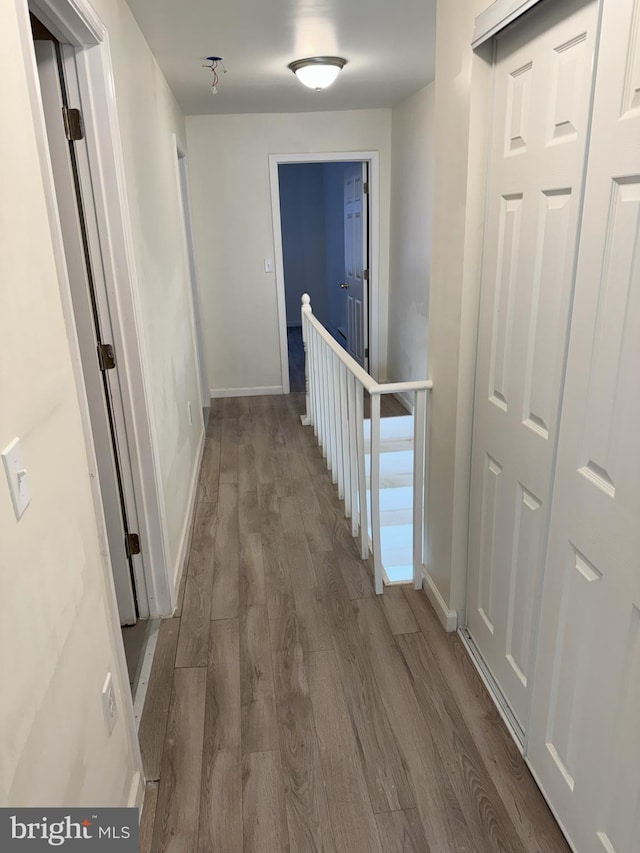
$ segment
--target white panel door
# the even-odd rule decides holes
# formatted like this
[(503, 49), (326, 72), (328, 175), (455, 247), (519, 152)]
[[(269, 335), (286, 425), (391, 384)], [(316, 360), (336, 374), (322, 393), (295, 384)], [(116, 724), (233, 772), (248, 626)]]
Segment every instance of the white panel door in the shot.
[(341, 285), (347, 292), (347, 351), (362, 367), (368, 368), (368, 283), (365, 278), (368, 250), (368, 213), (367, 200), (364, 188), (366, 181), (367, 163), (355, 163), (345, 168), (344, 184), (345, 277)]
[(640, 0), (605, 0), (576, 284), (542, 604), (539, 647), (534, 684), (529, 749), (529, 763), (579, 853), (637, 853), (640, 849)]
[(565, 356), (591, 92), (597, 10), (595, 2), (569, 1), (542, 5), (496, 41), (493, 126), (489, 168), (475, 401), (470, 523), (468, 631), (515, 716), (516, 727), (524, 730), (528, 708), (536, 617), (540, 591), (561, 386)]

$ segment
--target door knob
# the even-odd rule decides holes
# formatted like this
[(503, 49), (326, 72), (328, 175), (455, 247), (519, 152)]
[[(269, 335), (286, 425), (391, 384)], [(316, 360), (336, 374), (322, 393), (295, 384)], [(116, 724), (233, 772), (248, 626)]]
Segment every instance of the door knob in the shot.
[(339, 286), (340, 286), (341, 289), (348, 289), (349, 285), (347, 282), (341, 282)]

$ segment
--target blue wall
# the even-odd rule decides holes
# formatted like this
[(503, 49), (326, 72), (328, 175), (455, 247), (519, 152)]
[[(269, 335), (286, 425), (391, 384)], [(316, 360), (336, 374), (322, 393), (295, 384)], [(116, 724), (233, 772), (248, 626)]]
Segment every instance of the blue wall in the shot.
[(339, 162), (311, 164), (285, 164), (279, 166), (279, 184), (287, 321), (288, 325), (300, 325), (300, 297), (305, 292), (309, 293), (313, 310), (320, 321), (331, 331), (341, 344), (346, 343), (337, 330), (346, 331), (346, 292), (338, 286), (344, 278), (344, 223), (343, 219), (344, 169), (350, 164)]
[(287, 321), (288, 325), (300, 325), (301, 296), (305, 292), (309, 293), (313, 310), (322, 324), (327, 324), (326, 277), (325, 254), (324, 174), (322, 164), (287, 164), (279, 166), (279, 183)]

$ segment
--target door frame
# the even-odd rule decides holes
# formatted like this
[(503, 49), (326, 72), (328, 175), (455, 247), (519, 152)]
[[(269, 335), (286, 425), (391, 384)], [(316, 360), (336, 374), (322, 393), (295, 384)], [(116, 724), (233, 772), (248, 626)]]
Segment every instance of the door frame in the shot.
[(281, 377), (283, 393), (288, 394), (290, 390), (287, 336), (286, 301), (285, 291), (278, 167), (282, 164), (316, 164), (338, 162), (367, 162), (369, 169), (369, 316), (369, 372), (375, 379), (379, 379), (379, 295), (380, 205), (379, 198), (380, 176), (380, 156), (378, 151), (353, 151), (349, 152), (269, 154), (272, 217), (275, 259), (274, 263), (280, 343)]
[[(105, 275), (106, 297), (110, 311), (114, 345), (121, 367), (120, 375), (128, 451), (131, 461), (142, 551), (142, 568), (145, 589), (137, 590), (140, 616), (169, 615), (173, 610), (175, 593), (171, 579), (162, 486), (157, 453), (157, 442), (149, 395), (150, 382), (145, 362), (137, 290), (137, 278), (113, 72), (107, 29), (86, 0), (14, 0), (18, 20), (27, 80), (49, 219), (62, 305), (69, 338), (70, 350), (92, 477), (97, 525), (107, 555), (104, 515), (97, 474), (95, 447), (92, 434), (60, 224), (28, 12), (33, 12), (59, 41), (74, 47), (85, 126), (88, 130), (87, 143)], [(115, 595), (109, 566), (108, 586), (112, 588), (115, 613)]]

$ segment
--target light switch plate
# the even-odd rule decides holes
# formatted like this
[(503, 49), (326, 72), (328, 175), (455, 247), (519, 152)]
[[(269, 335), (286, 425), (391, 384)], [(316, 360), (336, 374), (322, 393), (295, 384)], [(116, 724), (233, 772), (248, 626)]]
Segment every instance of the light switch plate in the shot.
[(24, 466), (21, 447), (18, 437), (13, 440), (1, 453), (14, 508), (16, 518), (20, 519), (31, 500), (31, 496), (27, 476), (27, 472)]
[(273, 270), (273, 262), (271, 258), (265, 258), (264, 261), (264, 269), (265, 273), (271, 273)]

